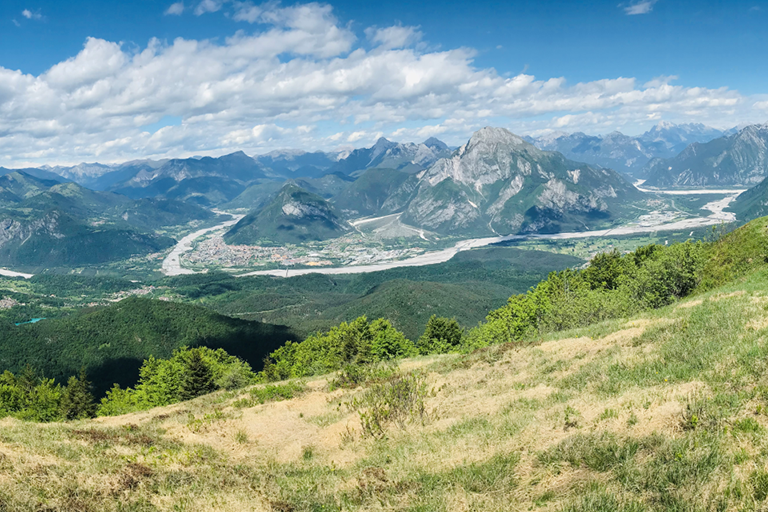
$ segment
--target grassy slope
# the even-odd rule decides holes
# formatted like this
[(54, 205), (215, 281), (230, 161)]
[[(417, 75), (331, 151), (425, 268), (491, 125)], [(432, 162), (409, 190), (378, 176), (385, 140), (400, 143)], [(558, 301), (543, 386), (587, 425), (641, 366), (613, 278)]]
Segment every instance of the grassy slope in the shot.
[(736, 200), (731, 205), (729, 210), (735, 212), (738, 219), (743, 220), (749, 220), (763, 216), (768, 212), (768, 207), (766, 195), (766, 190), (768, 187), (768, 183), (765, 180), (738, 196)]
[(403, 369), (425, 368), (433, 393), (427, 400), (430, 422), (392, 430), (384, 441), (361, 438), (359, 418), (342, 405), (362, 390), (328, 392), (323, 378), (308, 383), (306, 393), (292, 400), (243, 408), (231, 407), (237, 396), (220, 394), (139, 414), (70, 424), (40, 425), (4, 420), (0, 436), (2, 496), (12, 511), (46, 504), (52, 510), (357, 510), (370, 509), (425, 510), (757, 510), (768, 493), (768, 479), (763, 469), (768, 462), (765, 367), (768, 350), (768, 272), (760, 271), (739, 282), (655, 312), (559, 335), (527, 347), (497, 346), (465, 356), (452, 355), (403, 361)]
[(764, 219), (724, 238), (711, 254), (713, 266), (738, 279), (662, 309), (554, 335), (527, 345), (498, 345), (466, 355), (447, 355), (401, 361), (402, 371), (424, 370), (431, 392), (425, 401), (429, 421), (390, 429), (381, 441), (362, 437), (360, 418), (345, 405), (366, 390), (329, 390), (324, 377), (308, 381), (305, 392), (287, 401), (236, 407), (234, 402), (252, 391), (210, 395), (193, 401), (132, 415), (66, 424), (39, 425), (4, 419), (0, 436), (0, 497), (9, 510), (459, 510), (563, 510), (567, 511), (764, 510), (768, 496), (768, 382), (765, 377), (768, 357), (768, 267), (758, 261), (766, 252)]

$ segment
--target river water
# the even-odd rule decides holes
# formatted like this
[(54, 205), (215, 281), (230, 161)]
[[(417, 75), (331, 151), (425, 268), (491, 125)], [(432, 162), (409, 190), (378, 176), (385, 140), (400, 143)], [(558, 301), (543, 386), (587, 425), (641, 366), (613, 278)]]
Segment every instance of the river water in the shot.
[[(372, 264), (326, 268), (263, 270), (238, 275), (238, 277), (261, 275), (268, 275), (282, 277), (289, 277), (313, 273), (328, 274), (355, 274), (379, 271), (402, 267), (424, 266), (446, 262), (460, 251), (482, 247), (506, 241), (572, 239), (615, 236), (662, 231), (672, 231), (693, 229), (735, 221), (735, 214), (723, 211), (743, 190), (707, 190), (689, 191), (667, 190), (639, 190), (654, 193), (680, 195), (731, 194), (726, 198), (705, 204), (702, 209), (712, 212), (709, 216), (682, 220), (663, 224), (641, 223), (604, 230), (548, 234), (513, 235), (473, 239), (460, 241), (453, 247), (439, 251), (429, 252), (415, 257), (402, 260)], [(641, 180), (636, 186), (643, 185)]]

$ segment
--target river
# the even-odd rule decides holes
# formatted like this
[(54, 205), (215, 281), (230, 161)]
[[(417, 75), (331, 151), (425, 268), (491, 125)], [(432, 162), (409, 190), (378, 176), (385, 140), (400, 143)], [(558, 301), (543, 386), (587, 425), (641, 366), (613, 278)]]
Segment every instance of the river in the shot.
[[(705, 204), (702, 209), (712, 212), (709, 216), (693, 218), (665, 224), (641, 223), (604, 230), (548, 234), (510, 235), (463, 240), (451, 248), (430, 252), (408, 259), (365, 265), (325, 268), (291, 269), (255, 271), (237, 275), (237, 277), (264, 275), (283, 277), (289, 277), (313, 273), (328, 274), (355, 274), (379, 271), (402, 267), (424, 266), (446, 262), (461, 251), (482, 247), (506, 241), (548, 239), (552, 240), (615, 236), (662, 231), (686, 230), (735, 221), (735, 214), (723, 211), (744, 190), (724, 189), (690, 190), (656, 190), (640, 188), (644, 180), (639, 180), (634, 184), (640, 191), (652, 193), (679, 195), (730, 194), (725, 198)], [(190, 251), (195, 240), (210, 232), (232, 227), (245, 216), (229, 214), (233, 218), (221, 224), (193, 232), (181, 239), (162, 263), (162, 271), (165, 275), (172, 276), (192, 274), (197, 272), (180, 266), (180, 258), (183, 253)], [(30, 278), (34, 275), (4, 269), (0, 269), (1, 276)], [(351, 225), (359, 225), (382, 218), (353, 220)], [(215, 213), (228, 214), (225, 212), (214, 210)]]
[[(238, 277), (262, 275), (268, 275), (280, 277), (290, 277), (313, 273), (328, 274), (355, 274), (379, 271), (402, 267), (420, 266), (444, 263), (461, 251), (482, 247), (506, 241), (546, 239), (550, 240), (616, 236), (664, 231), (686, 230), (735, 221), (735, 214), (723, 211), (743, 190), (707, 190), (691, 191), (638, 189), (646, 192), (677, 195), (732, 194), (725, 198), (705, 204), (701, 209), (713, 212), (709, 216), (689, 219), (663, 224), (645, 224), (627, 225), (605, 230), (548, 234), (510, 235), (466, 240), (461, 241), (451, 248), (426, 253), (415, 257), (402, 260), (365, 265), (325, 268), (267, 270), (250, 272), (238, 275)], [(643, 185), (641, 180), (636, 186)]]
[(183, 253), (190, 251), (195, 240), (212, 231), (221, 230), (233, 226), (242, 219), (245, 215), (235, 215), (216, 210), (212, 210), (216, 213), (220, 214), (231, 215), (232, 219), (221, 224), (211, 227), (199, 230), (188, 235), (181, 239), (162, 263), (162, 271), (165, 275), (172, 276), (191, 274), (196, 274), (192, 270), (181, 267), (180, 258)]

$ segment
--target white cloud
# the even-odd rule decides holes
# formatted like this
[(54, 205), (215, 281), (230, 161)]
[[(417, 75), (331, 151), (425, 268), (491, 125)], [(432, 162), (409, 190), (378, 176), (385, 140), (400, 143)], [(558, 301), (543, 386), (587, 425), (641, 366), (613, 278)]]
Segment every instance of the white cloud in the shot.
[(42, 14), (39, 11), (35, 12), (29, 10), (29, 9), (25, 9), (20, 13), (26, 18), (32, 20), (42, 20), (43, 18)]
[(679, 79), (679, 77), (675, 75), (662, 75), (651, 80), (647, 82), (642, 86), (645, 88), (655, 88), (663, 86), (675, 81)]
[(199, 16), (206, 13), (216, 12), (220, 10), (223, 6), (225, 0), (202, 0), (197, 6), (194, 11), (195, 15)]
[(352, 133), (347, 137), (347, 141), (350, 142), (356, 142), (360, 140), (368, 135), (367, 132), (363, 131), (357, 131)]
[(658, 0), (634, 0), (628, 5), (623, 6), (624, 10), (627, 15), (640, 15), (650, 13)]
[(12, 23), (17, 27), (21, 27), (21, 25), (16, 19), (12, 19)]
[(170, 5), (165, 12), (166, 15), (180, 15), (184, 13), (185, 6), (183, 1), (179, 1)]
[(396, 25), (385, 28), (380, 28), (370, 27), (365, 30), (366, 37), (374, 44), (384, 49), (391, 49), (408, 47), (420, 41), (422, 37), (422, 33), (418, 29), (418, 27)]
[(245, 21), (251, 23), (255, 23), (260, 20), (263, 9), (259, 6), (254, 5), (252, 2), (238, 2), (235, 6), (235, 11), (233, 17), (234, 21)]
[[(701, 122), (726, 128), (743, 122), (765, 121), (765, 96), (751, 97), (726, 88), (691, 87), (674, 84), (674, 77), (660, 77), (642, 84), (628, 76), (571, 84), (561, 77), (538, 78), (524, 72), (510, 78), (475, 64), (472, 49), (429, 50), (427, 46), (401, 46), (415, 36), (385, 37), (378, 27), (367, 32), (377, 45), (370, 50), (356, 39), (349, 26), (336, 19), (330, 6), (313, 3), (283, 8), (276, 4), (261, 4), (250, 33), (240, 32), (223, 41), (177, 39), (168, 43), (154, 39), (138, 51), (107, 40), (88, 38), (79, 53), (36, 76), (0, 67), (0, 165), (74, 163), (86, 160), (118, 161), (144, 157), (172, 157), (199, 154), (220, 154), (241, 149), (251, 154), (284, 147), (331, 149), (342, 143), (372, 143), (380, 133), (417, 141), (436, 135), (453, 145), (463, 143), (474, 130), (488, 124), (506, 126), (521, 134), (550, 130), (558, 126), (598, 133), (619, 129), (640, 131), (657, 118), (677, 122)], [(168, 118), (182, 121), (159, 129), (148, 128)], [(232, 4), (235, 9), (254, 5)]]

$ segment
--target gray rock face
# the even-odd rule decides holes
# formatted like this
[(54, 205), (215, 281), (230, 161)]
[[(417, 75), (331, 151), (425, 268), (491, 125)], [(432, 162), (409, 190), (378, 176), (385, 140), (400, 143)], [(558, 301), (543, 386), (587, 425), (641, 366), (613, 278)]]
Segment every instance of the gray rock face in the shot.
[(44, 233), (57, 239), (61, 239), (65, 236), (58, 231), (58, 220), (59, 216), (58, 212), (52, 212), (43, 218), (32, 220), (25, 223), (13, 218), (7, 217), (0, 220), (0, 248), (10, 243), (16, 242), (22, 244), (28, 240), (36, 233)]
[(355, 176), (370, 168), (386, 168), (399, 170), (409, 173), (414, 174), (432, 165), (438, 160), (451, 154), (450, 149), (443, 143), (436, 139), (430, 139), (422, 143), (396, 143), (381, 137), (373, 147), (356, 149), (333, 166), (329, 168), (328, 172), (336, 172)]
[(281, 209), (284, 214), (299, 219), (306, 217), (319, 216), (326, 215), (325, 211), (313, 205), (297, 202), (290, 202), (283, 205)]
[(647, 171), (648, 177), (646, 184), (653, 187), (753, 186), (764, 180), (768, 175), (768, 124), (764, 125), (750, 125), (732, 135), (719, 138), (704, 144), (695, 143), (690, 145), (676, 157), (668, 159), (657, 159), (649, 163)]
[[(447, 158), (442, 159), (417, 175), (419, 182), (404, 214), (404, 221), (438, 232), (464, 234), (507, 234), (522, 231), (556, 230), (575, 225), (582, 228), (590, 223), (604, 222), (615, 214), (612, 209), (621, 199), (630, 200), (637, 199), (640, 193), (614, 171), (596, 168), (566, 159), (560, 154), (540, 150), (520, 137), (504, 129), (487, 127), (475, 133), (470, 140)], [(592, 221), (576, 220), (578, 216), (592, 218)]]

